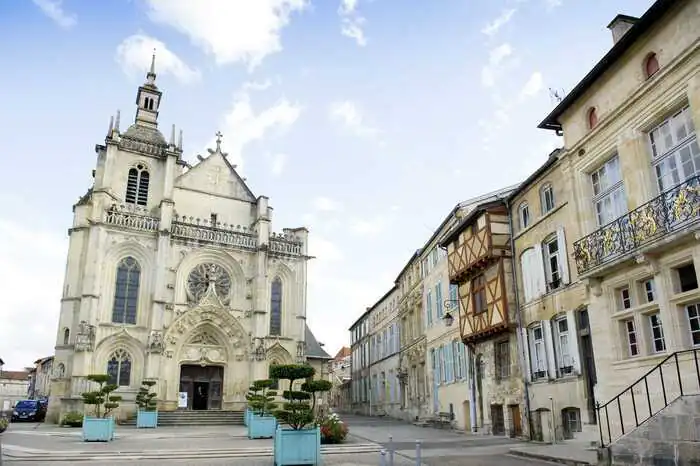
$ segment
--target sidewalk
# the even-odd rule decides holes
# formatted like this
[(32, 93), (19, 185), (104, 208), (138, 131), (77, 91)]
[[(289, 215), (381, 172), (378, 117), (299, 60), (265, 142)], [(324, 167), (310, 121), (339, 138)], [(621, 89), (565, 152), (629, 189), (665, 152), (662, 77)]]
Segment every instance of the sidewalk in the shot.
[(552, 444), (541, 444), (532, 442), (511, 448), (508, 452), (512, 455), (576, 466), (593, 465), (598, 465), (597, 451), (595, 447), (590, 446), (590, 442), (583, 442), (574, 440), (570, 440), (562, 443)]

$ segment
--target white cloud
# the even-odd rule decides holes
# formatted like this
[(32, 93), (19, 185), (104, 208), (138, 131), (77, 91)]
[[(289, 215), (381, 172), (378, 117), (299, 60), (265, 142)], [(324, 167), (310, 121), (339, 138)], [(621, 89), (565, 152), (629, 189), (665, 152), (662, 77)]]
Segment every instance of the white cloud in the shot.
[(330, 106), (329, 112), (331, 119), (338, 121), (357, 135), (363, 137), (374, 137), (379, 134), (379, 130), (367, 124), (360, 108), (353, 102), (348, 100), (334, 102)]
[(65, 29), (69, 29), (77, 24), (77, 15), (64, 11), (62, 4), (62, 0), (33, 0), (33, 3), (48, 17), (52, 20), (60, 27)]
[(513, 47), (508, 43), (504, 43), (490, 51), (488, 63), (482, 68), (481, 77), (482, 85), (486, 87), (494, 87), (498, 78), (502, 73), (505, 66), (504, 60), (513, 55)]
[(271, 171), (274, 176), (279, 176), (283, 171), (287, 161), (287, 155), (283, 153), (278, 153), (272, 156), (271, 167)]
[(280, 38), (281, 30), (288, 25), (292, 13), (304, 10), (310, 4), (306, 0), (147, 0), (149, 18), (155, 22), (169, 25), (189, 37), (192, 42), (207, 54), (213, 55), (217, 64), (244, 63), (251, 72), (269, 55), (283, 50)]
[(337, 13), (341, 16), (341, 34), (354, 40), (359, 46), (363, 47), (367, 45), (367, 40), (363, 28), (366, 18), (359, 14), (357, 8), (359, 0), (342, 0)]
[(523, 87), (520, 93), (520, 98), (525, 98), (533, 96), (541, 90), (543, 86), (543, 78), (541, 72), (535, 70), (532, 74), (526, 83)]
[(317, 234), (313, 235), (309, 234), (309, 253), (318, 259), (324, 266), (344, 260), (344, 255), (338, 246), (334, 243)]
[(53, 354), (56, 341), (58, 320), (67, 246), (67, 239), (31, 227), (25, 222), (19, 223), (0, 218), (0, 292), (3, 297), (3, 304), (0, 310), (0, 320), (2, 328), (2, 336), (0, 340), (0, 354), (6, 365), (5, 369), (17, 370), (31, 365), (35, 359)]
[(352, 232), (360, 236), (374, 236), (382, 232), (386, 229), (386, 221), (379, 218), (371, 220), (361, 219), (357, 219), (352, 222), (351, 228)]
[(511, 20), (517, 9), (513, 8), (503, 10), (501, 14), (491, 22), (484, 26), (481, 31), (484, 34), (490, 37), (494, 36), (499, 30)]
[(546, 5), (548, 9), (552, 9), (558, 7), (562, 5), (562, 0), (545, 0)]
[(123, 40), (116, 49), (116, 60), (126, 74), (132, 77), (143, 77), (149, 68), (154, 50), (156, 55), (156, 74), (171, 74), (182, 83), (190, 83), (198, 80), (202, 77), (199, 70), (191, 68), (176, 55), (168, 49), (164, 43), (152, 37), (142, 34), (134, 34)]
[(330, 212), (331, 211), (336, 211), (340, 209), (339, 203), (327, 197), (320, 196), (315, 198), (313, 202), (314, 209), (318, 211)]
[[(291, 127), (298, 119), (302, 111), (302, 105), (291, 102), (285, 98), (280, 98), (274, 105), (259, 112), (255, 111), (251, 103), (251, 90), (263, 90), (269, 87), (269, 82), (261, 83), (249, 82), (244, 84), (239, 91), (234, 94), (233, 104), (230, 111), (224, 116), (221, 130), (224, 135), (222, 150), (230, 152), (229, 161), (234, 164), (241, 166), (243, 161), (242, 151), (247, 144), (262, 139), (272, 131), (283, 132)], [(215, 147), (215, 137), (212, 138), (206, 147)]]

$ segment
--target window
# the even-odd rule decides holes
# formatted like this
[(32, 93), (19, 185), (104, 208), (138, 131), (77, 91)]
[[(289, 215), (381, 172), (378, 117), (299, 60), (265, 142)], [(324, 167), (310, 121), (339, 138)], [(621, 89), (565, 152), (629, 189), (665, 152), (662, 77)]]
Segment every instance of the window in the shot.
[(648, 54), (644, 61), (644, 70), (645, 78), (649, 78), (658, 72), (660, 68), (658, 60), (656, 54), (652, 52), (652, 53)]
[(69, 344), (70, 334), (70, 330), (67, 328), (65, 328), (63, 334), (63, 345), (67, 345)]
[(690, 291), (698, 288), (698, 282), (693, 262), (691, 263), (680, 267), (676, 269), (678, 279), (679, 291), (684, 292)]
[(217, 227), (218, 225), (218, 216), (216, 213), (212, 213), (210, 217), (210, 225), (213, 227)]
[(592, 129), (596, 126), (598, 122), (597, 111), (595, 107), (591, 107), (587, 112), (587, 116), (588, 128)]
[(618, 290), (619, 298), (619, 305), (623, 310), (630, 309), (632, 305), (629, 287), (625, 286)]
[(452, 349), (452, 345), (448, 343), (443, 346), (444, 355), (445, 375), (445, 382), (450, 383), (454, 381), (454, 375), (453, 368), (454, 370), (453, 357), (454, 357)]
[(458, 285), (453, 284), (449, 284), (449, 294), (450, 308), (452, 309), (459, 310), (458, 289)]
[(510, 354), (509, 341), (501, 341), (496, 343), (496, 349), (495, 353), (496, 359), (496, 377), (501, 380), (506, 379), (510, 376)]
[(555, 321), (555, 325), (557, 337), (557, 358), (559, 373), (562, 375), (568, 375), (573, 373), (573, 358), (571, 352), (571, 346), (570, 338), (576, 338), (576, 334), (575, 331), (570, 333), (567, 318), (560, 318)]
[(529, 208), (527, 203), (523, 202), (518, 209), (520, 228), (524, 229), (528, 227), (530, 223), (530, 219)]
[(136, 320), (138, 304), (138, 297), (140, 285), (140, 267), (138, 262), (132, 257), (126, 257), (118, 264), (115, 286), (114, 300), (112, 314), (112, 322), (123, 324), (136, 324)]
[(473, 300), (473, 307), (475, 315), (476, 314), (488, 311), (487, 310), (486, 285), (486, 281), (484, 275), (482, 274), (473, 279), (471, 285)]
[(532, 345), (531, 357), (532, 361), (532, 376), (534, 380), (545, 378), (547, 374), (546, 349), (544, 339), (544, 334), (542, 326), (539, 325), (530, 329)]
[(464, 358), (462, 344), (458, 339), (452, 340), (453, 366), (454, 375), (455, 379), (460, 380), (464, 378), (464, 364), (463, 360)]
[(282, 320), (281, 316), (282, 308), (281, 306), (282, 302), (282, 280), (277, 276), (273, 281), (271, 285), (270, 312), (270, 323), (269, 334), (272, 336), (280, 336), (281, 332)]
[(125, 202), (142, 206), (146, 206), (147, 204), (149, 181), (149, 173), (144, 166), (139, 164), (129, 170), (128, 175)]
[(629, 319), (622, 322), (626, 336), (628, 346), (628, 350), (629, 356), (634, 357), (639, 355), (639, 349), (637, 336), (636, 332), (635, 323), (633, 319)]
[(555, 236), (545, 241), (544, 245), (545, 267), (548, 282), (547, 289), (552, 290), (559, 288), (561, 284), (559, 256), (558, 238)]
[(553, 189), (551, 184), (547, 183), (541, 189), (541, 209), (543, 214), (544, 214), (554, 209), (555, 205)]
[(427, 321), (427, 325), (432, 327), (433, 323), (432, 300), (432, 294), (431, 290), (428, 290), (426, 298), (426, 305)]
[(623, 184), (620, 171), (619, 159), (617, 154), (597, 170), (591, 174), (591, 179), (594, 197), (593, 198), (598, 224), (600, 226), (606, 225), (626, 212), (626, 202)]
[(435, 285), (435, 289), (436, 313), (438, 319), (442, 319), (444, 312), (443, 307), (442, 284), (443, 283), (439, 282)]
[(658, 126), (649, 132), (649, 137), (659, 190), (665, 191), (687, 180), (700, 172), (700, 152), (692, 119), (690, 108), (687, 106), (667, 119)]
[(107, 364), (107, 374), (109, 375), (109, 379), (108, 383), (119, 386), (130, 386), (131, 367), (132, 365), (131, 358), (127, 352), (122, 349), (117, 349), (111, 356)]
[(648, 315), (650, 327), (652, 340), (652, 352), (657, 353), (662, 352), (666, 350), (665, 343), (663, 328), (661, 319), (659, 313)]
[(570, 407), (562, 410), (562, 419), (564, 434), (565, 438), (570, 439), (574, 438), (573, 432), (582, 432), (581, 424), (580, 415), (580, 410), (577, 408)]
[(641, 293), (642, 299), (644, 299), (646, 303), (650, 303), (655, 301), (655, 288), (654, 279), (650, 278), (641, 282)]
[(438, 348), (437, 357), (438, 379), (439, 383), (443, 383), (446, 381), (446, 377), (444, 361), (444, 355), (443, 348), (442, 346)]
[(686, 311), (689, 324), (692, 345), (696, 346), (700, 345), (700, 303), (695, 303), (687, 306)]

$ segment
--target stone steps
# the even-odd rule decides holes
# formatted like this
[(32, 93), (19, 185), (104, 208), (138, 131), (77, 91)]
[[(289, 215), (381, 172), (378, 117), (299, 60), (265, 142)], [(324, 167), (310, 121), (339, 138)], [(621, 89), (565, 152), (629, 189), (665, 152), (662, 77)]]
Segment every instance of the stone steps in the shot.
[[(227, 425), (243, 425), (244, 415), (244, 411), (231, 411), (212, 410), (208, 411), (168, 411), (158, 413), (158, 426), (204, 426)], [(136, 418), (124, 422), (122, 425), (131, 426), (136, 426)]]

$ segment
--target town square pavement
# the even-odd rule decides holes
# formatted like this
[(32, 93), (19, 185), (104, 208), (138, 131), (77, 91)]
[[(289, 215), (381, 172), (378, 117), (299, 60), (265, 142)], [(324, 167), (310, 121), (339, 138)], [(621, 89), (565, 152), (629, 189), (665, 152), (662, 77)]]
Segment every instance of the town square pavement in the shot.
[[(32, 424), (13, 424), (2, 436), (2, 466), (22, 465), (56, 465), (80, 462), (81, 465), (108, 465), (128, 462), (136, 466), (154, 466), (166, 463), (176, 465), (195, 465), (272, 466), (272, 440), (248, 440), (243, 426), (199, 427), (162, 427), (152, 430), (118, 426), (116, 439), (108, 443), (82, 443), (79, 429), (60, 428), (54, 425)], [(344, 416), (351, 433), (346, 443), (339, 446), (324, 446), (323, 459), (326, 466), (365, 466), (382, 464), (381, 449), (394, 449), (394, 466), (416, 466), (416, 440), (420, 441), (421, 466), (461, 466), (502, 465), (529, 466), (546, 464), (541, 461), (509, 455), (510, 449), (523, 443), (513, 439), (467, 435), (447, 430), (419, 427), (403, 422), (382, 418)]]

